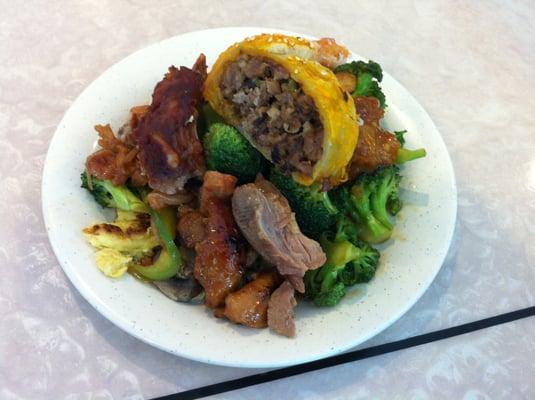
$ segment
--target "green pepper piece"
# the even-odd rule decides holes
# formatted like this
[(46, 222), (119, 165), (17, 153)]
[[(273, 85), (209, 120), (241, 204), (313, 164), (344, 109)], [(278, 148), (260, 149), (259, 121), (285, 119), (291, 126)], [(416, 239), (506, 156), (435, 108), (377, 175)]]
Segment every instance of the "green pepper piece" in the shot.
[(161, 251), (157, 259), (153, 264), (146, 266), (136, 264), (131, 267), (136, 273), (150, 280), (163, 280), (168, 279), (176, 275), (182, 267), (182, 259), (179, 251), (174, 241), (174, 235), (176, 228), (176, 214), (173, 208), (169, 207), (158, 211), (154, 210), (150, 211), (153, 226), (163, 246)]

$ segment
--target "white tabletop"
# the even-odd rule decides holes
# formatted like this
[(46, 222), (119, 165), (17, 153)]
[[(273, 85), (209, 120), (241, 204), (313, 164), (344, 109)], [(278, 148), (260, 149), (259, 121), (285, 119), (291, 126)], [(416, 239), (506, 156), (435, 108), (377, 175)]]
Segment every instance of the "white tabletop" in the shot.
[[(222, 26), (266, 26), (336, 38), (361, 55), (374, 59), (412, 92), (430, 114), (444, 138), (452, 158), (459, 188), (458, 222), (452, 247), (439, 275), (421, 300), (393, 326), (360, 347), (387, 342), (530, 306), (535, 304), (535, 24), (535, 2), (369, 1), (324, 1), (315, 5), (310, 1), (138, 1), (48, 1), (24, 2), (0, 0), (0, 260), (0, 399), (132, 399), (149, 398), (251, 374), (259, 370), (217, 367), (181, 359), (151, 347), (125, 334), (97, 313), (75, 290), (63, 273), (48, 243), (40, 209), (40, 184), (43, 163), (49, 141), (61, 117), (82, 89), (112, 64), (136, 50), (167, 37), (189, 31)], [(223, 399), (281, 398), (304, 399), (427, 399), (535, 398), (535, 317), (393, 353), (216, 396)]]

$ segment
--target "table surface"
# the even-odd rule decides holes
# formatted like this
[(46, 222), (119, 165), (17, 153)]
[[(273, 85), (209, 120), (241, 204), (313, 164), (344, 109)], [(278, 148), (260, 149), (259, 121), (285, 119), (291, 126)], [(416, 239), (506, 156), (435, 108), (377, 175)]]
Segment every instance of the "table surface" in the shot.
[[(112, 64), (146, 45), (184, 32), (222, 26), (266, 26), (337, 38), (361, 55), (377, 60), (423, 104), (442, 134), (452, 158), (459, 189), (458, 218), (453, 243), (441, 271), (421, 300), (398, 322), (362, 346), (387, 342), (529, 306), (535, 304), (535, 51), (535, 3), (528, 1), (502, 2), (425, 1), (324, 1), (313, 7), (309, 1), (159, 1), (40, 1), (18, 2), (0, 0), (0, 262), (4, 274), (0, 284), (0, 399), (133, 399), (148, 398), (251, 374), (259, 371), (211, 366), (171, 356), (127, 335), (97, 313), (79, 294), (64, 275), (49, 245), (40, 209), (40, 182), (47, 146), (61, 117), (82, 90)], [(535, 318), (531, 318), (390, 354), (220, 395), (221, 399), (256, 399), (271, 398), (316, 399), (535, 398)]]

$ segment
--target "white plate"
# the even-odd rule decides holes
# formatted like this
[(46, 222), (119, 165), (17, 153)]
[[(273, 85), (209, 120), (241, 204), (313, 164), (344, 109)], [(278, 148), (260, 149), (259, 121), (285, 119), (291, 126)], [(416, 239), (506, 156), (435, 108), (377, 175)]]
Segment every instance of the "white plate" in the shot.
[(189, 33), (171, 38), (134, 53), (110, 68), (84, 90), (67, 112), (56, 130), (46, 158), (42, 188), (43, 213), (51, 244), (64, 271), (86, 300), (108, 319), (128, 333), (160, 349), (188, 358), (208, 363), (241, 367), (268, 367), (283, 366), (314, 360), (341, 352), (361, 343), (389, 326), (414, 304), (430, 284), (441, 267), (452, 237), (456, 215), (456, 189), (452, 165), (441, 137), (429, 116), (408, 91), (385, 72), (382, 85), (388, 105), (385, 121), (387, 127), (395, 130), (408, 129), (407, 148), (425, 147), (429, 153), (425, 159), (416, 161), (403, 168), (405, 205), (400, 215), (393, 239), (382, 251), (381, 265), (371, 283), (353, 288), (338, 307), (323, 310), (301, 303), (296, 310), (297, 338), (289, 339), (275, 335), (267, 329), (259, 330), (241, 327), (216, 318), (203, 306), (175, 303), (149, 285), (141, 283), (129, 275), (117, 280), (106, 278), (95, 266), (94, 251), (85, 241), (80, 232), (82, 228), (104, 218), (105, 213), (80, 186), (80, 176), (86, 156), (92, 151), (97, 137), (93, 125), (110, 123), (115, 130), (129, 117), (129, 110), (132, 106), (149, 103), (154, 86), (160, 81), (170, 64), (192, 66), (200, 52), (206, 53), (209, 66), (227, 46), (248, 36), (275, 30), (262, 28), (224, 28)]

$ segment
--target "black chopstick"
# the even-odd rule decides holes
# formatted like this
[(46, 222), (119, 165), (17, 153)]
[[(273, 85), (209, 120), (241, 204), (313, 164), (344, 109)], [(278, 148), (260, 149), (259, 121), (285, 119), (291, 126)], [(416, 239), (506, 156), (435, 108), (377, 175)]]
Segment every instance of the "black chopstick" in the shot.
[(452, 327), (392, 342), (353, 351), (298, 365), (273, 370), (236, 379), (222, 382), (156, 398), (160, 400), (191, 400), (235, 390), (322, 369), (360, 360), (385, 354), (465, 334), (525, 318), (535, 316), (535, 306), (525, 308)]

